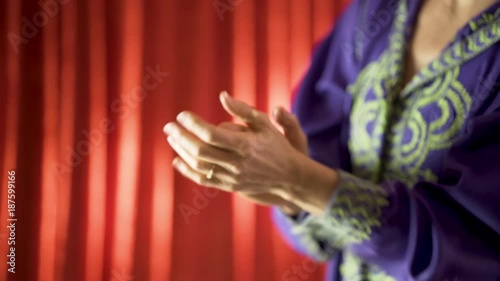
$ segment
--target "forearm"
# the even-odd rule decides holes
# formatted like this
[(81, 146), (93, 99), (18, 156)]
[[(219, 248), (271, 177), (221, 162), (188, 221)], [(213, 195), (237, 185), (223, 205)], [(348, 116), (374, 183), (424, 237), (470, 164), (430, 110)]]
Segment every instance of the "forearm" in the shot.
[(339, 180), (338, 172), (304, 155), (297, 155), (296, 164), (293, 172), (295, 176), (296, 184), (292, 185), (290, 189), (286, 191), (286, 199), (292, 204), (309, 213), (317, 215), (323, 214), (334, 192)]
[(316, 232), (317, 227), (313, 226), (313, 223), (307, 223), (308, 227), (303, 227), (303, 221), (308, 220), (308, 216), (319, 217), (325, 214), (338, 182), (338, 172), (304, 155), (295, 158), (297, 164), (291, 172), (291, 178), (293, 184), (288, 185), (284, 197), (290, 205), (284, 207), (284, 205), (279, 206), (273, 213), (274, 220), (290, 244), (299, 251), (310, 256), (319, 261), (325, 261), (332, 257), (338, 250), (325, 240), (319, 237)]

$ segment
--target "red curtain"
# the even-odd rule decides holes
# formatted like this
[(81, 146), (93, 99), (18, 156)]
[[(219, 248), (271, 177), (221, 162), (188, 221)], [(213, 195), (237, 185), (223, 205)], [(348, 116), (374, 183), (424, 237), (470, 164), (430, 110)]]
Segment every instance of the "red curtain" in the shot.
[[(232, 195), (199, 187), (175, 173), (170, 165), (173, 155), (162, 132), (162, 126), (183, 110), (192, 110), (213, 123), (229, 120), (219, 104), (218, 94), (222, 89), (266, 112), (277, 105), (289, 105), (292, 91), (308, 66), (313, 43), (325, 35), (347, 1), (319, 0), (203, 0), (107, 0), (10, 0), (0, 2), (0, 61), (2, 86), (0, 105), (1, 202), (0, 217), (0, 280), (45, 281), (122, 280), (237, 280), (322, 280), (323, 271), (292, 251), (282, 240), (270, 220), (269, 209), (256, 206)], [(7, 242), (15, 240), (15, 275), (8, 272), (11, 249)], [(9, 218), (15, 218), (15, 231), (8, 230)], [(15, 202), (8, 202), (9, 189), (15, 191)], [(8, 171), (15, 171), (15, 179), (9, 178)]]

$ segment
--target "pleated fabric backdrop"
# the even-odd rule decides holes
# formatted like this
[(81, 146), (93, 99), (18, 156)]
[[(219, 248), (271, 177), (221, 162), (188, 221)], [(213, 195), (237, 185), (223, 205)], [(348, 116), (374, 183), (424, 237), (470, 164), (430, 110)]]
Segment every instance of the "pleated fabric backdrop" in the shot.
[[(232, 195), (199, 187), (175, 173), (170, 165), (173, 155), (162, 132), (162, 126), (183, 110), (192, 110), (214, 123), (230, 119), (219, 106), (218, 95), (221, 90), (227, 90), (236, 97), (267, 111), (277, 105), (289, 106), (293, 90), (307, 69), (313, 44), (327, 33), (347, 2), (330, 0), (107, 0), (9, 0), (0, 2), (0, 86), (1, 207), (0, 212), (0, 280), (44, 281), (147, 280), (215, 281), (286, 280), (322, 280), (323, 270), (292, 251), (282, 240), (272, 224), (268, 209), (248, 203)], [(15, 171), (15, 236), (16, 274), (7, 273), (8, 236), (8, 171)]]

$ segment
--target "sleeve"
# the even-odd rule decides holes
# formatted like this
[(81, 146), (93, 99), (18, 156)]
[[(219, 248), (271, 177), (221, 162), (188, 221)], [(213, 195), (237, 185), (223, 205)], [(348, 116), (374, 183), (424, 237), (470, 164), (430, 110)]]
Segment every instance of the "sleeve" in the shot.
[(500, 280), (500, 109), (498, 105), (495, 111), (486, 115), (474, 117), (467, 133), (460, 141), (449, 150), (444, 168), (437, 183), (422, 181), (411, 187), (397, 181), (387, 180), (377, 185), (355, 177), (347, 172), (339, 170), (340, 180), (328, 206), (322, 216), (309, 216), (294, 227), (305, 229), (314, 229), (316, 238), (332, 247), (347, 248), (366, 261), (379, 267), (392, 276), (400, 276), (405, 280)]
[[(342, 168), (349, 170), (350, 162), (347, 147), (342, 145), (347, 143), (346, 123), (349, 119), (350, 99), (345, 90), (355, 77), (357, 72), (354, 68), (357, 60), (356, 55), (354, 37), (351, 31), (357, 23), (360, 1), (352, 1), (336, 24), (333, 30), (325, 40), (319, 44), (315, 50), (310, 67), (296, 92), (292, 108), (292, 112), (297, 116), (303, 130), (308, 137), (309, 153), (311, 158), (331, 168)], [(327, 260), (336, 250), (330, 247), (314, 235), (315, 231), (311, 227), (305, 228), (297, 227), (301, 221), (307, 218), (308, 214), (304, 212), (293, 218), (282, 213), (278, 208), (273, 208), (272, 214), (275, 224), (288, 242), (298, 251), (317, 260)], [(315, 109), (312, 113), (311, 108)]]

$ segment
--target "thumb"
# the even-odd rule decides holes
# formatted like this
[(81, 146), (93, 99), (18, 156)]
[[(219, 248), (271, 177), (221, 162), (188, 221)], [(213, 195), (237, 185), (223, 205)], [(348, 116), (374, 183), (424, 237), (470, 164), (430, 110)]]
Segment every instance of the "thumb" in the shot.
[(308, 151), (307, 137), (301, 128), (297, 117), (282, 107), (278, 107), (273, 110), (272, 116), (274, 120), (283, 128), (285, 136), (290, 143), (291, 143), (293, 147), (307, 155)]
[(233, 99), (226, 91), (220, 92), (220, 100), (223, 107), (230, 115), (241, 120), (248, 125), (251, 129), (259, 129), (269, 127), (270, 123), (266, 115), (258, 110), (243, 102)]

